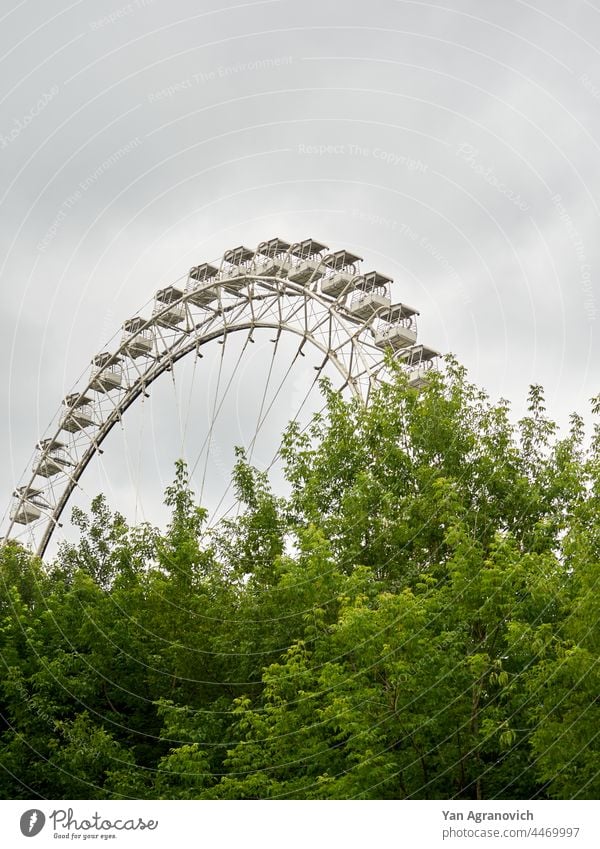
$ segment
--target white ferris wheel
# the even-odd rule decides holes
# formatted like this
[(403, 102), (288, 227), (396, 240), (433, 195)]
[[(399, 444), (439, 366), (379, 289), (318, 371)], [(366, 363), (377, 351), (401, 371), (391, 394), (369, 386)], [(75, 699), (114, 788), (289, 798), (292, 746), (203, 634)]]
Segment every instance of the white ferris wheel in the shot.
[[(295, 399), (295, 412), (286, 419), (297, 419), (322, 375), (327, 374), (337, 390), (346, 391), (368, 403), (372, 389), (385, 378), (388, 352), (407, 370), (410, 386), (422, 388), (440, 353), (417, 342), (417, 310), (403, 303), (392, 303), (392, 278), (378, 272), (361, 270), (362, 258), (344, 249), (330, 252), (327, 246), (311, 238), (292, 244), (275, 237), (251, 249), (242, 246), (226, 251), (220, 261), (194, 266), (184, 278), (154, 293), (150, 314), (130, 317), (107, 348), (93, 357), (90, 367), (63, 401), (45, 436), (37, 443), (31, 464), (14, 492), (4, 520), (3, 539), (17, 539), (43, 557), (70, 499), (82, 486), (82, 475), (93, 460), (103, 453), (102, 445), (115, 428), (122, 428), (124, 416), (132, 405), (149, 397), (149, 389), (165, 372), (174, 375), (176, 363), (189, 354), (195, 365), (213, 343), (220, 344), (218, 379), (212, 395), (200, 391), (208, 425), (201, 447), (204, 457), (203, 486), (214, 437), (225, 398), (221, 371), (225, 350), (232, 348), (236, 355), (232, 374), (248, 356), (249, 346), (262, 333), (272, 353), (267, 361), (263, 359), (261, 382), (253, 374), (251, 391), (258, 407), (253, 430), (244, 439), (253, 447), (270, 411), (295, 394), (285, 382), (296, 368), (303, 370), (308, 391)], [(274, 365), (286, 348), (286, 362), (277, 369)], [(306, 354), (311, 348), (317, 360), (308, 366)], [(271, 443), (272, 457), (271, 465), (280, 447)]]

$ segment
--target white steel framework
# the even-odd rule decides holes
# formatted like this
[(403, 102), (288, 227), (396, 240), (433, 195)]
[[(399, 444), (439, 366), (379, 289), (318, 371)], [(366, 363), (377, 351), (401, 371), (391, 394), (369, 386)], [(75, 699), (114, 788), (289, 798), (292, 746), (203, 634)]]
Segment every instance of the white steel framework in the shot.
[(386, 352), (390, 352), (407, 370), (410, 384), (421, 389), (439, 353), (416, 343), (416, 310), (403, 304), (391, 304), (391, 278), (374, 271), (361, 272), (362, 258), (344, 250), (329, 252), (327, 246), (310, 238), (293, 245), (277, 237), (261, 243), (255, 251), (242, 246), (226, 251), (219, 265), (205, 263), (191, 269), (184, 281), (157, 291), (150, 317), (135, 316), (124, 323), (120, 342), (114, 350), (101, 352), (92, 358), (90, 373), (66, 397), (45, 438), (38, 443), (32, 467), (14, 493), (3, 539), (14, 537), (25, 525), (30, 533), (30, 542), (41, 557), (79, 480), (109, 433), (135, 401), (146, 394), (152, 383), (188, 353), (201, 356), (200, 347), (214, 340), (224, 341), (229, 333), (268, 328), (276, 332), (276, 342), (283, 330), (299, 337), (299, 354), (308, 341), (323, 357), (317, 372), (330, 362), (340, 375), (340, 390), (347, 388), (367, 404), (371, 390), (386, 376)]

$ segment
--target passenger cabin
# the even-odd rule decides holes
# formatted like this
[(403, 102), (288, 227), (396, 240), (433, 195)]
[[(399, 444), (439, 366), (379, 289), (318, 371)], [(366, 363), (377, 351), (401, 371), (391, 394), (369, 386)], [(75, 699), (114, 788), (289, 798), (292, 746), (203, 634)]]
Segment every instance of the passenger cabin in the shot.
[(354, 290), (347, 310), (355, 317), (363, 321), (368, 321), (381, 311), (391, 307), (390, 290), (392, 279), (375, 271), (360, 276), (353, 286)]
[(257, 249), (255, 259), (255, 271), (257, 275), (272, 277), (284, 277), (288, 274), (290, 257), (289, 253), (291, 244), (279, 238), (274, 238), (260, 244)]
[(140, 317), (136, 317), (125, 322), (123, 326), (123, 333), (122, 342), (126, 355), (134, 359), (143, 356), (149, 356), (153, 350), (154, 342), (154, 337), (152, 329), (146, 326), (146, 321)]
[(65, 472), (73, 463), (69, 458), (65, 444), (59, 441), (52, 439), (47, 439), (38, 443), (38, 454), (34, 467), (35, 474), (48, 478), (60, 473)]
[(383, 349), (390, 348), (396, 350), (411, 346), (416, 342), (417, 335), (416, 318), (418, 311), (404, 304), (396, 304), (378, 316), (378, 325), (374, 331), (374, 341), (376, 346)]
[(226, 251), (223, 258), (223, 263), (221, 271), (221, 279), (223, 282), (223, 288), (236, 295), (248, 282), (247, 278), (254, 255), (254, 251), (243, 246), (239, 247)]
[(362, 257), (353, 254), (345, 250), (341, 250), (327, 256), (323, 260), (323, 264), (327, 269), (321, 283), (321, 289), (322, 293), (330, 296), (336, 298), (351, 289), (353, 282), (357, 279), (358, 271), (358, 264), (362, 261)]
[(105, 352), (94, 357), (92, 361), (92, 371), (90, 383), (90, 387), (97, 392), (106, 393), (112, 390), (120, 388), (122, 383), (122, 374), (121, 359), (118, 355)]
[(290, 254), (299, 260), (295, 266), (288, 273), (288, 280), (302, 284), (318, 280), (324, 275), (324, 268), (322, 268), (322, 253), (328, 249), (326, 245), (319, 243), (312, 239), (308, 239), (293, 245), (290, 250)]
[(75, 393), (66, 397), (63, 403), (67, 410), (62, 421), (60, 426), (62, 430), (75, 433), (88, 427), (97, 425), (93, 415), (92, 403), (92, 399), (86, 396)]
[(214, 278), (218, 275), (219, 269), (209, 264), (205, 263), (190, 270), (186, 290), (188, 294), (188, 301), (198, 307), (204, 307), (215, 301), (218, 296), (219, 284), (214, 282)]
[(409, 373), (408, 383), (412, 388), (421, 389), (426, 385), (429, 376), (435, 368), (437, 358), (441, 356), (440, 352), (422, 345), (417, 345), (401, 352), (398, 356), (398, 360), (405, 365)]
[(183, 291), (172, 286), (170, 286), (157, 292), (155, 298), (155, 305), (152, 314), (156, 324), (169, 329), (175, 329), (186, 317), (185, 304), (181, 302), (183, 295)]
[(41, 490), (31, 487), (23, 486), (14, 491), (13, 497), (17, 499), (18, 503), (11, 512), (10, 519), (20, 524), (28, 524), (36, 521), (42, 516), (42, 511), (50, 507), (41, 495)]

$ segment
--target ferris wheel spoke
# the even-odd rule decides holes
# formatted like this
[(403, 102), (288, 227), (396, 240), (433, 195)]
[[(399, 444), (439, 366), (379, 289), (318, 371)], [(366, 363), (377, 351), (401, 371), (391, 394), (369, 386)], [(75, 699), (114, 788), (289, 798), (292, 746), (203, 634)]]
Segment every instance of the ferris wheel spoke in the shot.
[[(304, 407), (314, 389), (315, 385), (318, 381), (319, 377), (318, 373), (314, 378), (299, 407), (289, 424), (297, 422)], [(283, 443), (280, 441), (274, 454), (266, 469), (267, 472), (271, 471), (280, 456), (281, 447)], [(309, 420), (300, 430), (300, 434), (304, 433), (311, 427), (311, 421)], [(314, 414), (321, 414), (327, 407), (326, 401)]]
[(274, 366), (275, 362), (275, 358), (278, 348), (279, 340), (276, 340), (273, 348), (269, 366), (266, 377), (264, 389), (262, 395), (253, 436), (248, 447), (248, 460), (251, 461), (256, 441), (261, 425), (261, 419)]
[(198, 361), (201, 356), (198, 351), (194, 357), (192, 371), (192, 375), (187, 400), (185, 416), (183, 422), (183, 429), (181, 435), (181, 450), (182, 458), (185, 454), (185, 442), (190, 421), (192, 401), (195, 389), (197, 369)]
[(135, 498), (134, 517), (134, 524), (137, 523), (138, 509), (142, 517), (143, 522), (145, 519), (144, 508), (140, 497), (140, 493), (142, 489), (141, 482), (142, 461), (143, 449), (143, 441), (145, 426), (146, 415), (145, 414), (147, 406), (145, 402), (146, 400), (143, 396), (141, 402), (140, 423), (137, 444), (138, 442), (137, 461), (136, 466), (133, 472), (133, 481)]
[(226, 347), (227, 333), (223, 334), (221, 353), (219, 365), (217, 384), (212, 409), (208, 432), (202, 443), (198, 453), (198, 457), (194, 464), (190, 473), (190, 477), (194, 474), (203, 452), (206, 448), (200, 492), (200, 502), (203, 503), (204, 491), (205, 487), (214, 429), (215, 425), (241, 363), (248, 344), (252, 340), (250, 331), (237, 358), (233, 369), (220, 399), (219, 398), (219, 390), (221, 381)]
[(217, 384), (208, 434), (205, 438), (200, 448), (198, 459), (194, 465), (192, 471), (193, 472), (206, 445), (206, 450), (201, 488), (200, 493), (200, 502), (203, 503), (204, 492), (213, 433), (216, 422), (241, 364), (244, 354), (249, 343), (254, 341), (252, 337), (252, 327), (246, 338), (227, 382), (221, 398), (219, 400), (219, 387), (222, 377), (222, 372), (227, 334), (224, 334)]
[[(289, 376), (294, 365), (302, 354), (301, 350), (304, 344), (305, 340), (303, 339), (297, 350), (276, 391), (271, 400), (263, 417), (258, 423), (256, 431), (256, 435), (258, 434), (281, 392)], [(314, 380), (311, 389), (309, 393), (314, 385)]]
[(221, 349), (216, 387), (212, 411), (208, 433), (201, 445), (198, 455), (198, 458), (191, 471), (190, 476), (194, 474), (197, 465), (204, 449), (206, 446), (206, 454), (201, 482), (200, 495), (200, 503), (202, 504), (203, 500), (206, 477), (212, 439), (212, 433), (217, 416), (220, 409), (217, 406), (219, 390), (221, 381), (226, 343), (226, 334)]
[[(280, 333), (274, 341), (274, 347), (262, 397), (260, 408), (255, 429), (248, 446), (248, 458), (250, 462), (259, 433), (265, 423), (272, 408), (283, 388), (299, 355), (305, 340), (302, 340), (282, 378), (265, 412), (263, 412), (273, 367), (275, 355), (279, 344)], [(224, 511), (220, 513), (221, 508), (233, 486), (233, 481), (231, 477), (226, 488), (211, 515), (210, 524), (229, 515), (236, 507), (239, 513), (239, 503), (234, 502)]]

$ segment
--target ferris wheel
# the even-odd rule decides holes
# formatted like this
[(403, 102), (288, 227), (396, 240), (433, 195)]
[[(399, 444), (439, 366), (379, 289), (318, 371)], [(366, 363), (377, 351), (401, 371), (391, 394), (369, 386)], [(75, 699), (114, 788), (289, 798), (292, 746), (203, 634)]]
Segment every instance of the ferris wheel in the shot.
[[(417, 310), (403, 303), (392, 303), (392, 278), (375, 271), (361, 271), (362, 258), (344, 249), (331, 252), (327, 246), (311, 238), (292, 244), (276, 237), (262, 243), (254, 250), (242, 246), (226, 251), (220, 261), (195, 265), (183, 279), (154, 293), (150, 315), (138, 314), (126, 320), (111, 346), (93, 357), (90, 367), (63, 401), (45, 436), (37, 443), (32, 464), (13, 493), (11, 505), (4, 520), (4, 539), (18, 539), (43, 557), (69, 501), (91, 461), (102, 453), (102, 444), (138, 399), (148, 398), (151, 385), (186, 355), (198, 359), (209, 342), (220, 343), (223, 350), (234, 333), (243, 340), (237, 361), (247, 355), (247, 342), (254, 342), (256, 333), (267, 331), (275, 359), (283, 332), (295, 340), (292, 363), (299, 363), (311, 346), (318, 357), (309, 383), (312, 388), (327, 367), (334, 376), (334, 388), (349, 392), (367, 404), (372, 391), (386, 376), (389, 351), (407, 372), (410, 386), (422, 388), (441, 354), (417, 342)], [(282, 388), (268, 401), (265, 387), (255, 430), (249, 441), (252, 445), (264, 421), (265, 410), (276, 403)], [(216, 393), (209, 412), (209, 437), (213, 431), (220, 407)], [(202, 443), (208, 459), (210, 441)]]

